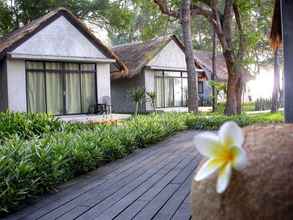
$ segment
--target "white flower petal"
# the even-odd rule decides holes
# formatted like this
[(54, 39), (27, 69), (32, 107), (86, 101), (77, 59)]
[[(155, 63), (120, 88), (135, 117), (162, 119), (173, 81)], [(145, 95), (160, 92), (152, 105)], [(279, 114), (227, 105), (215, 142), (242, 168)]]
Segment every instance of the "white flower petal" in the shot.
[(223, 167), (224, 162), (220, 160), (216, 159), (211, 159), (207, 161), (206, 161), (198, 171), (194, 179), (196, 181), (200, 181), (208, 177), (218, 170), (222, 165)]
[(217, 152), (218, 148), (222, 145), (221, 144), (217, 135), (214, 134), (209, 132), (205, 132), (198, 135), (194, 138), (195, 145), (200, 154), (209, 158), (214, 157)]
[(235, 122), (231, 121), (229, 122), (227, 122), (222, 125), (219, 131), (219, 137), (222, 142), (225, 146), (231, 147), (234, 146), (241, 147), (244, 141), (244, 137), (243, 133), (241, 129)]
[(230, 150), (232, 150), (234, 157), (234, 159), (232, 163), (232, 167), (237, 170), (241, 170), (245, 168), (248, 164), (248, 161), (246, 153), (243, 148), (234, 147)]
[(232, 172), (232, 168), (231, 163), (226, 164), (228, 165), (223, 166), (220, 170), (217, 182), (217, 192), (221, 194), (222, 193), (226, 190), (229, 184), (231, 178)]

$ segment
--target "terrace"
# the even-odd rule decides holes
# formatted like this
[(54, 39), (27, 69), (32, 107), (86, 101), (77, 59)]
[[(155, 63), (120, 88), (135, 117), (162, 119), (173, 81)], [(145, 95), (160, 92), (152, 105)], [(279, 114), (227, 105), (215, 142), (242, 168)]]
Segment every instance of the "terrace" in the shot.
[(7, 220), (28, 219), (60, 219), (64, 220), (79, 219), (99, 219), (103, 220), (112, 219), (163, 219), (165, 220), (170, 219), (187, 220), (191, 218), (191, 202), (190, 198), (191, 182), (195, 168), (197, 167), (200, 158), (197, 154), (192, 142), (193, 138), (196, 133), (195, 131), (188, 131), (176, 135), (164, 141), (149, 148), (131, 155), (121, 160), (112, 163), (88, 174), (81, 177), (58, 188), (58, 192), (43, 198), (37, 203), (5, 219)]

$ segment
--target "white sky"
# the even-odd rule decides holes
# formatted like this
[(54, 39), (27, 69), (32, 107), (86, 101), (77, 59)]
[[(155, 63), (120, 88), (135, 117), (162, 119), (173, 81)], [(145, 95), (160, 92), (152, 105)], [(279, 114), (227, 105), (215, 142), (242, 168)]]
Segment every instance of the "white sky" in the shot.
[[(274, 79), (274, 70), (273, 65), (267, 65), (266, 67), (262, 67), (260, 70), (260, 73), (257, 75), (256, 76), (255, 80), (253, 80), (247, 83), (247, 87), (249, 91), (250, 89), (250, 94), (253, 100), (255, 100), (258, 98), (269, 98), (273, 95), (272, 94)], [(282, 83), (280, 86), (281, 86), (282, 89)]]

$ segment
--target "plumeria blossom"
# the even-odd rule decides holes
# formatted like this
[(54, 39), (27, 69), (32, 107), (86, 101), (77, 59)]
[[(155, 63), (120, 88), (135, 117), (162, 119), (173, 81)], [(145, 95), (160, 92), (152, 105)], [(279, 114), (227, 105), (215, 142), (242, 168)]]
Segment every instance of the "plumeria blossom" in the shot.
[(242, 147), (244, 140), (244, 136), (240, 127), (234, 122), (225, 122), (221, 127), (218, 133), (218, 135), (213, 133), (209, 132), (202, 133), (196, 136), (194, 140), (197, 150), (204, 156), (208, 158), (206, 162), (202, 165), (195, 176), (195, 181), (200, 181), (208, 177), (217, 172), (218, 172), (217, 187), (217, 192), (222, 193), (226, 190), (229, 184), (232, 174), (232, 169), (240, 170), (246, 167), (248, 162), (247, 160), (246, 153)]

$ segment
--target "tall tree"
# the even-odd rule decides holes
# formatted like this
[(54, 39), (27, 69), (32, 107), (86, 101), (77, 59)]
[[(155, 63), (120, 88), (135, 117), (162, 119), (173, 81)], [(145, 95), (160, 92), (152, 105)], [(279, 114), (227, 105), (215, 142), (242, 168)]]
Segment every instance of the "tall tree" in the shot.
[(132, 17), (131, 10), (119, 0), (95, 0), (97, 1), (89, 0), (42, 0), (40, 4), (40, 0), (16, 0), (12, 1), (0, 1), (0, 36), (8, 32), (18, 28), (22, 25), (25, 25), (35, 19), (44, 15), (50, 11), (60, 7), (64, 7), (72, 11), (77, 16), (80, 18), (104, 28), (110, 31), (122, 31), (128, 26)]
[[(215, 80), (216, 72), (216, 34), (214, 30), (213, 32), (213, 42), (212, 59), (212, 69), (211, 80), (213, 81)], [(216, 96), (218, 95), (216, 89), (214, 85), (212, 87), (212, 111), (215, 112), (216, 110), (217, 105), (216, 101), (217, 103), (217, 98)]]
[[(252, 44), (255, 45), (258, 40), (257, 32), (260, 28), (256, 25), (259, 12), (257, 8), (263, 3), (259, 1), (235, 0), (193, 0), (191, 6), (191, 13), (194, 18), (201, 16), (206, 19), (215, 31), (225, 60), (228, 72), (227, 95), (227, 100), (225, 108), (225, 114), (229, 115), (241, 113), (241, 102), (242, 92), (244, 85), (244, 74), (248, 72), (250, 55), (253, 47)], [(172, 12), (177, 7), (179, 1), (175, 0), (155, 0), (156, 3), (160, 5), (160, 9), (164, 13)]]
[(198, 92), (197, 87), (198, 81), (197, 83), (198, 78), (195, 65), (194, 58), (191, 27), (192, 23), (191, 16), (191, 0), (182, 0), (177, 9), (175, 10), (170, 8), (166, 0), (153, 0), (159, 7), (162, 13), (179, 20), (181, 25), (183, 36), (184, 47), (186, 63), (187, 67), (188, 75), (188, 110), (191, 112), (198, 112)]
[(120, 29), (119, 31), (111, 33), (111, 38), (114, 44), (126, 43), (129, 42), (142, 40), (142, 41), (151, 39), (155, 37), (168, 34), (174, 31), (169, 29), (172, 27), (173, 22), (169, 21), (168, 17), (162, 15), (156, 6), (152, 1), (148, 0), (128, 0), (127, 3), (128, 3), (127, 7), (131, 14), (129, 21), (124, 29)]

